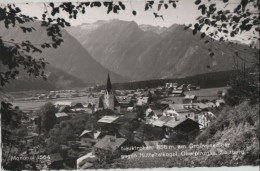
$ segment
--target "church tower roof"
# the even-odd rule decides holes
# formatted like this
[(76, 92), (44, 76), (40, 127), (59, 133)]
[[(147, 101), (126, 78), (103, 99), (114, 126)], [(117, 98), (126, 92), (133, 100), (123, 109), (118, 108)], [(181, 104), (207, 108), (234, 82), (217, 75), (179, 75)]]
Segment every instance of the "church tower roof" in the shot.
[(109, 74), (108, 73), (107, 82), (106, 89), (108, 93), (109, 91), (109, 94), (112, 90), (112, 84), (111, 83)]

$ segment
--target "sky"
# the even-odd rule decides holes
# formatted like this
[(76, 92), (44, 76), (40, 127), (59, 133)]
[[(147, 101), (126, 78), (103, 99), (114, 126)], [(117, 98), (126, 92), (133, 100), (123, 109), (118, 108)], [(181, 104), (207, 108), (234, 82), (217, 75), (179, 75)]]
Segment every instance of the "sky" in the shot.
[[(62, 17), (69, 21), (73, 26), (78, 25), (85, 23), (93, 23), (99, 20), (107, 20), (116, 19), (130, 21), (134, 21), (138, 24), (146, 24), (156, 26), (162, 26), (169, 27), (174, 24), (183, 24), (187, 25), (195, 23), (197, 18), (201, 15), (200, 11), (198, 10), (198, 6), (194, 4), (194, 0), (180, 0), (177, 4), (177, 9), (170, 6), (166, 10), (163, 6), (157, 14), (163, 15), (164, 20), (161, 18), (155, 18), (152, 10), (144, 11), (146, 0), (122, 0), (127, 8), (124, 11), (120, 10), (118, 14), (111, 12), (107, 15), (107, 9), (102, 4), (102, 7), (88, 8), (86, 9), (86, 13), (78, 15), (77, 19), (69, 19), (67, 13), (61, 12), (58, 17)], [(37, 16), (40, 20), (44, 10), (44, 2), (50, 2), (49, 0), (0, 0), (0, 5), (6, 3), (14, 3), (21, 8), (22, 12), (26, 14), (32, 16)], [(229, 0), (229, 5), (225, 7), (222, 0), (212, 0), (210, 1), (216, 3), (218, 8), (233, 9), (241, 1), (237, 0)], [(252, 36), (251, 33), (246, 33), (232, 38), (229, 36), (229, 40), (237, 40), (244, 43), (249, 44), (252, 42), (244, 38)], [(155, 10), (157, 10), (157, 5), (160, 0), (155, 0)], [(56, 5), (64, 0), (52, 0), (51, 2), (55, 2), (58, 3)], [(131, 13), (134, 9), (137, 13), (136, 17)], [(77, 2), (81, 0), (65, 0), (66, 1)], [(209, 0), (201, 0), (207, 2)], [(167, 2), (169, 0), (164, 0)], [(27, 4), (24, 2), (29, 2)]]
[[(84, 23), (92, 23), (98, 20), (104, 20), (117, 19), (129, 21), (134, 21), (138, 24), (147, 24), (157, 26), (164, 26), (168, 27), (174, 24), (193, 24), (196, 18), (200, 15), (200, 11), (198, 10), (196, 5), (195, 5), (193, 0), (181, 0), (177, 4), (177, 8), (174, 8), (171, 6), (167, 9), (162, 8), (158, 14), (163, 15), (164, 19), (159, 18), (155, 18), (152, 10), (144, 11), (145, 4), (145, 0), (138, 1), (134, 0), (123, 1), (126, 7), (125, 11), (120, 11), (118, 15), (113, 13), (107, 14), (105, 7), (95, 8), (87, 8), (86, 13), (78, 16), (77, 20), (70, 20), (71, 25), (78, 25)], [(19, 3), (18, 5), (22, 10), (25, 13), (32, 16), (38, 16), (40, 19), (44, 9), (43, 1), (36, 3), (36, 0), (34, 0), (34, 3), (25, 4)], [(135, 17), (132, 13), (132, 9), (138, 13)], [(0, 0), (4, 3), (6, 1), (11, 2), (14, 0)], [(64, 14), (62, 16), (66, 18)], [(18, 2), (22, 2), (21, 0)], [(28, 0), (25, 1), (28, 2)]]

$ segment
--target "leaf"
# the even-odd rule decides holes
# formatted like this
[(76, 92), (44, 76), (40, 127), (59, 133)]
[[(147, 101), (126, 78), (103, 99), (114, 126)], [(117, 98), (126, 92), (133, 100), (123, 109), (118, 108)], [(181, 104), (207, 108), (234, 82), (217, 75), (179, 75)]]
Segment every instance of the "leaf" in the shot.
[(197, 5), (201, 3), (201, 0), (196, 0), (195, 3)]
[(149, 8), (149, 4), (147, 2), (145, 6), (145, 10), (146, 12)]
[(206, 34), (204, 33), (201, 34), (201, 39), (203, 39), (204, 38)]
[(192, 24), (188, 24), (190, 25), (184, 27), (184, 30), (186, 30), (192, 26)]
[(253, 25), (251, 24), (247, 24), (246, 27), (246, 31), (250, 31)]
[(161, 2), (159, 5), (158, 3), (158, 11), (160, 11), (162, 4)]
[(57, 45), (56, 44), (52, 44), (53, 48), (57, 48)]
[(121, 10), (125, 10), (125, 5), (120, 1), (119, 2), (119, 6), (123, 9)]
[(177, 6), (175, 2), (173, 2), (172, 5), (175, 9)]
[(197, 29), (193, 29), (193, 35), (195, 35), (197, 33)]
[[(240, 4), (242, 5), (242, 11), (244, 11), (246, 6), (247, 6), (247, 5), (249, 1), (247, 0), (241, 0)], [(259, 3), (259, 2), (258, 1), (258, 3)]]
[(50, 5), (53, 9), (54, 6), (54, 3), (51, 2)]
[(207, 6), (206, 8), (205, 4), (203, 4), (199, 6), (198, 9), (201, 10), (202, 15), (204, 15), (206, 12)]
[(224, 33), (228, 34), (228, 30), (223, 30)]

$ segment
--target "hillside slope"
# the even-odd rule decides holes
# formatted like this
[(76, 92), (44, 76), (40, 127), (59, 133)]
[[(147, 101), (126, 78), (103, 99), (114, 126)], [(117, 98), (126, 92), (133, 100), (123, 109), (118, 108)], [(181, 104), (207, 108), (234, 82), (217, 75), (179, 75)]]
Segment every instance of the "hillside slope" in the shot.
[[(233, 108), (229, 107), (225, 107), (213, 124), (199, 135), (193, 144), (230, 144), (225, 147), (219, 148), (210, 147), (208, 148), (194, 148), (178, 149), (177, 146), (173, 149), (161, 150), (156, 149), (152, 150), (139, 151), (132, 153), (137, 156), (138, 156), (142, 153), (150, 154), (161, 153), (176, 153), (181, 154), (181, 152), (186, 152), (186, 156), (174, 156), (170, 157), (168, 156), (160, 157), (133, 157), (129, 159), (118, 159), (111, 164), (97, 167), (108, 168), (144, 168), (167, 167), (165, 168), (174, 167), (211, 167), (252, 165), (257, 166), (260, 164), (259, 151), (260, 131), (259, 108), (259, 104), (251, 106), (247, 102), (245, 102)], [(191, 154), (193, 152), (203, 152), (196, 156)], [(231, 154), (225, 154), (225, 152), (234, 152)], [(214, 154), (216, 155), (208, 155), (208, 153)]]
[[(238, 45), (235, 47), (230, 47), (225, 43), (214, 42), (207, 45), (204, 43), (205, 39), (201, 39), (199, 34), (194, 36), (191, 30), (189, 29), (185, 31), (184, 26), (175, 24), (168, 28), (152, 27), (153, 26), (142, 25), (138, 26), (135, 22), (131, 22), (118, 20), (105, 21), (107, 22), (98, 21), (97, 23), (80, 25), (72, 28), (69, 32), (80, 41), (84, 48), (88, 50), (95, 60), (116, 73), (129, 77), (133, 80), (143, 80), (167, 78), (177, 78), (204, 73), (232, 70), (233, 69), (234, 61), (233, 55), (235, 50), (239, 49), (240, 56), (247, 59), (252, 51), (246, 45)], [(215, 51), (215, 55), (211, 57), (208, 51), (209, 47)]]
[(12, 80), (9, 82), (11, 83), (6, 85), (3, 89), (3, 90), (8, 91), (18, 91), (39, 90), (48, 90), (65, 89), (78, 88), (87, 86), (87, 84), (81, 80), (61, 70), (56, 68), (51, 65), (47, 65), (46, 69), (45, 70), (45, 74), (47, 75), (47, 79), (46, 81), (41, 78), (35, 78), (32, 76), (28, 76), (26, 72), (22, 69), (21, 68), (19, 76), (16, 80)]
[[(86, 83), (105, 83), (106, 78), (109, 71), (111, 78), (114, 82), (119, 82), (127, 80), (123, 77), (110, 71), (104, 67), (94, 60), (91, 56), (74, 37), (69, 34), (66, 30), (62, 30), (62, 37), (64, 41), (61, 46), (56, 49), (52, 48), (44, 50), (42, 54), (32, 54), (37, 58), (44, 57), (46, 62), (48, 62), (53, 66), (76, 77)], [(50, 38), (47, 36), (45, 28), (40, 26), (41, 22), (35, 22), (27, 25), (33, 26), (37, 31), (34, 31), (28, 34), (24, 34), (21, 29), (17, 28), (18, 27), (7, 29), (4, 28), (3, 23), (0, 23), (1, 28), (0, 29), (0, 34), (3, 40), (15, 39), (16, 43), (25, 40), (30, 40), (32, 43), (37, 44), (45, 42), (50, 42)]]

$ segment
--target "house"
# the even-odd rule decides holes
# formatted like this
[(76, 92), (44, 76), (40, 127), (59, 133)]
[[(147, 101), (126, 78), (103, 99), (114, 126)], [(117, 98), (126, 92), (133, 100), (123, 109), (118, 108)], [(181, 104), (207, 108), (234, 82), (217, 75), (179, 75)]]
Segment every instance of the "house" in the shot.
[(50, 159), (49, 169), (56, 169), (54, 170), (64, 168), (64, 160), (60, 153), (53, 153), (55, 154), (51, 154), (49, 155)]
[(152, 121), (152, 125), (157, 127), (162, 128), (166, 122), (167, 122), (173, 118), (169, 116), (161, 116), (161, 117), (153, 122)]
[(169, 107), (165, 110), (164, 111), (164, 115), (167, 116), (176, 116), (180, 118), (180, 119), (188, 117), (189, 118), (194, 120), (194, 114), (197, 113), (198, 113), (202, 110), (200, 109), (194, 105), (186, 104), (169, 104)]
[(118, 116), (103, 116), (99, 121), (98, 119), (98, 123), (111, 123), (120, 117)]
[(179, 112), (175, 112), (177, 111), (173, 109), (169, 109), (164, 112), (164, 116), (174, 117), (178, 117), (176, 118), (180, 117), (178, 113)]
[(173, 118), (164, 124), (165, 130), (166, 135), (169, 135), (174, 132), (179, 133), (189, 133), (194, 132), (194, 134), (197, 134), (199, 131), (200, 130), (199, 123), (187, 117), (181, 119)]
[(155, 140), (151, 141), (144, 141), (144, 145), (147, 147), (152, 146), (157, 147), (155, 146), (160, 145), (163, 143), (160, 141)]
[(89, 108), (75, 108), (70, 110), (73, 112), (80, 113), (84, 112), (85, 113), (92, 114), (93, 113), (93, 109)]
[(54, 103), (55, 107), (66, 106), (72, 107), (71, 106), (72, 102), (70, 101), (58, 101)]
[(215, 102), (216, 106), (216, 107), (220, 107), (225, 105), (225, 101), (223, 99), (220, 99), (216, 100), (216, 104)]
[(79, 138), (81, 142), (84, 146), (92, 147), (98, 140), (99, 137), (100, 139), (101, 132), (99, 131), (88, 130), (84, 130), (79, 137)]
[(76, 168), (79, 169), (87, 169), (92, 167), (93, 165), (93, 161), (94, 163), (97, 159), (97, 157), (90, 152), (91, 153), (86, 153), (88, 154), (84, 155), (77, 159), (76, 164)]
[(182, 90), (174, 90), (170, 92), (169, 95), (169, 96), (176, 97), (180, 97), (184, 96), (184, 91)]
[(211, 102), (206, 102), (208, 103), (194, 103), (191, 105), (199, 107), (201, 109), (206, 109), (215, 108), (216, 106), (217, 105)]
[(118, 125), (113, 123), (115, 120), (119, 118), (119, 116), (103, 116), (102, 118), (97, 121), (97, 123), (101, 130), (102, 134), (105, 134), (114, 135), (118, 133)]
[(188, 91), (195, 90), (196, 90), (197, 86), (189, 84), (188, 86), (187, 84), (187, 89)]
[(108, 75), (106, 87), (105, 94), (101, 95), (99, 99), (99, 101), (98, 108), (101, 109), (110, 109), (116, 112), (120, 113), (120, 105), (113, 91), (112, 86), (110, 79), (109, 74)]
[(57, 122), (60, 123), (61, 121), (68, 120), (69, 119), (69, 115), (65, 113), (55, 113), (56, 119), (57, 117)]
[(137, 104), (135, 105), (139, 106), (142, 106), (148, 104), (149, 101), (149, 97), (138, 97), (137, 100)]
[(183, 100), (184, 105), (185, 104), (189, 103), (193, 103), (197, 102), (197, 96), (196, 95), (192, 95), (186, 94)]
[(125, 115), (118, 118), (112, 122), (113, 124), (118, 126), (118, 128), (122, 125), (128, 123), (132, 121), (136, 118), (136, 114), (134, 113), (127, 113), (129, 114), (125, 114)]
[(176, 90), (178, 86), (178, 83), (166, 83), (165, 88), (173, 88), (171, 89)]
[(219, 98), (223, 98), (225, 96), (225, 92), (220, 90), (219, 89), (218, 93), (217, 93)]
[(114, 158), (118, 158), (122, 154), (121, 149), (121, 147), (127, 146), (127, 139), (123, 138), (118, 138), (114, 136), (112, 136), (106, 135), (106, 136), (96, 143), (93, 148), (92, 151), (93, 154), (96, 155), (99, 161), (108, 161)]
[(84, 108), (83, 104), (79, 102), (72, 102), (71, 104), (71, 108)]
[(216, 118), (216, 116), (211, 112), (207, 111), (203, 111), (200, 113), (195, 115), (195, 119), (194, 120), (200, 124), (200, 129), (202, 129), (210, 126), (211, 122), (215, 120)]
[(163, 109), (155, 105), (151, 105), (146, 109), (145, 113), (147, 118), (149, 118), (153, 120), (155, 120), (162, 116), (163, 114)]
[(177, 90), (183, 90), (184, 92), (185, 86), (183, 83), (181, 86), (177, 87)]
[(61, 113), (70, 113), (71, 111), (69, 106), (65, 105), (66, 106), (58, 106), (58, 112)]
[(117, 99), (120, 105), (120, 107), (125, 109), (130, 106), (130, 103), (132, 98), (127, 96), (116, 96)]
[(134, 111), (134, 107), (128, 107), (127, 110), (127, 112), (133, 112)]

